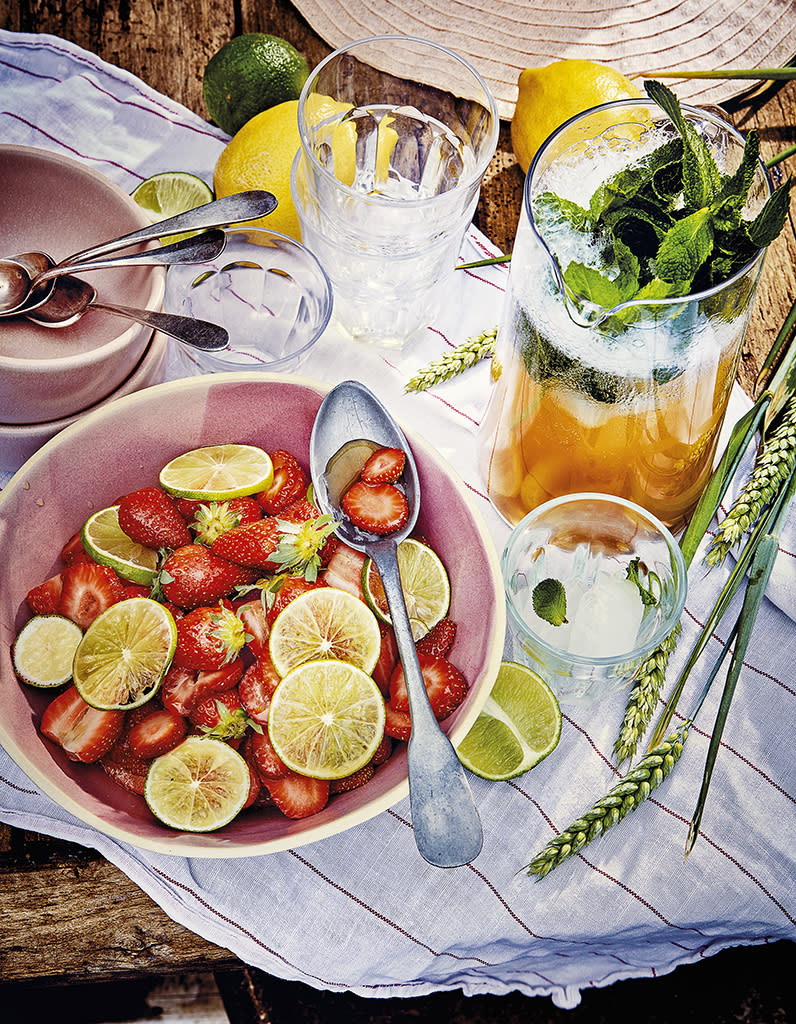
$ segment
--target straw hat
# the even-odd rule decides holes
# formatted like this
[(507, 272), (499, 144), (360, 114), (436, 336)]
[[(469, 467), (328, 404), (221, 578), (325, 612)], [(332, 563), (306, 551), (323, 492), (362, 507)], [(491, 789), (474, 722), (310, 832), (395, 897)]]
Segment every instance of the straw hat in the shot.
[[(557, 59), (582, 58), (612, 65), (629, 77), (666, 71), (777, 67), (789, 63), (796, 53), (796, 0), (293, 0), (296, 7), (312, 27), (333, 48), (364, 37), (389, 33), (417, 36), (446, 45), (473, 64), (492, 88), (502, 118), (511, 118), (516, 100), (518, 74), (527, 67), (543, 66)], [(746, 81), (708, 80), (668, 81), (683, 101), (702, 103), (722, 103), (755, 85)]]

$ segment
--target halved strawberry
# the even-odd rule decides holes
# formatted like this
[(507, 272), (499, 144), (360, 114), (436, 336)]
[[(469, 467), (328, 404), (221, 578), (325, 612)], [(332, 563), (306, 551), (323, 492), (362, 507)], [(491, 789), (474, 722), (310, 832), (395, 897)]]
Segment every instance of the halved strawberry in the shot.
[(83, 547), (81, 531), (78, 531), (72, 535), (63, 547), (61, 551), (61, 558), (65, 565), (69, 565), (78, 560), (84, 560), (85, 552)]
[(395, 482), (400, 478), (404, 471), (406, 456), (403, 450), (391, 447), (383, 447), (378, 449), (366, 460), (360, 475), (361, 480), (370, 484)]
[(250, 718), (263, 725), (267, 724), (271, 699), (275, 690), (281, 679), (266, 651), (256, 662), (247, 668), (242, 677), (238, 686), (239, 697)]
[(100, 764), (111, 779), (129, 791), (142, 795), (145, 787), (146, 779), (151, 762), (139, 757), (132, 752), (129, 741), (129, 734), (133, 727), (146, 716), (152, 713), (153, 707), (160, 707), (156, 699), (126, 713), (122, 733), (110, 750), (100, 758)]
[(447, 656), (453, 644), (456, 633), (456, 624), (448, 617), (444, 617), (431, 628), (416, 644), (417, 651), (424, 654), (445, 657)]
[(199, 671), (172, 665), (161, 684), (160, 697), (164, 706), (186, 717), (195, 704), (209, 694), (234, 688), (242, 676), (244, 668), (243, 661), (239, 658), (217, 670)]
[(97, 761), (111, 749), (121, 734), (124, 723), (125, 712), (101, 710), (92, 707), (85, 702), (73, 684), (57, 697), (45, 708), (40, 725), (41, 732), (60, 746), (70, 759), (87, 763)]
[(163, 547), (175, 549), (191, 543), (193, 539), (184, 519), (177, 509), (174, 499), (159, 487), (150, 486), (141, 488), (126, 495), (120, 500), (118, 512), (119, 525), (125, 534), (137, 543), (155, 549)]
[(408, 520), (408, 505), (405, 495), (392, 483), (368, 484), (360, 480), (354, 483), (344, 495), (341, 504), (342, 510), (354, 525), (365, 531), (378, 534), (386, 534), (394, 532), (402, 528)]
[(259, 798), (263, 787), (256, 769), (251, 764), (247, 762), (249, 770), (249, 791), (248, 796), (243, 806), (242, 811), (252, 806)]
[(272, 780), (290, 775), (291, 771), (278, 756), (265, 729), (262, 733), (251, 733), (244, 742), (243, 753), (247, 761), (255, 767), (262, 781), (269, 785)]
[(235, 613), (220, 603), (216, 606), (194, 608), (177, 621), (177, 644), (172, 664), (176, 666), (205, 670), (215, 670), (236, 659), (244, 647), (246, 635), (242, 621)]
[(272, 560), (279, 542), (279, 527), (276, 519), (272, 517), (265, 518), (236, 527), (222, 534), (213, 541), (210, 549), (213, 554), (238, 565), (254, 568), (266, 572), (277, 572), (280, 564)]
[(386, 697), (389, 691), (390, 679), (398, 661), (399, 655), (397, 643), (392, 627), (388, 624), (379, 621), (379, 629), (381, 636), (381, 644), (379, 656), (375, 667), (371, 675), (381, 691)]
[(255, 496), (267, 514), (272, 515), (280, 513), (301, 496), (308, 486), (308, 477), (294, 456), (289, 452), (282, 450), (276, 450), (270, 453), (274, 470), (273, 481), (269, 487)]
[(26, 596), (26, 601), (33, 614), (52, 614), (57, 612), (62, 591), (62, 574), (58, 573), (31, 589)]
[[(438, 720), (444, 719), (454, 711), (466, 697), (469, 688), (466, 680), (460, 671), (445, 658), (420, 653), (418, 659), (431, 706)], [(409, 711), (409, 700), (402, 665), (398, 664), (391, 678), (389, 688), (389, 702), (396, 711)]]
[(266, 786), (276, 805), (285, 816), (295, 819), (306, 817), (319, 812), (327, 805), (329, 794), (329, 781), (310, 778), (291, 771), (287, 776), (267, 781)]
[(179, 548), (166, 560), (161, 573), (161, 582), (163, 593), (168, 600), (185, 609), (216, 604), (222, 598), (232, 593), (236, 587), (253, 581), (255, 575), (251, 570), (219, 557), (200, 544), (190, 544)]
[(267, 621), (271, 626), (284, 607), (297, 597), (310, 590), (326, 586), (325, 578), (312, 581), (308, 581), (302, 576), (284, 576), (278, 582), (278, 588), (268, 595), (268, 604)]
[(62, 570), (62, 590), (57, 609), (59, 613), (71, 619), (84, 629), (88, 627), (99, 614), (122, 599), (125, 585), (111, 568), (91, 562), (76, 562)]
[(387, 761), (392, 754), (393, 742), (391, 737), (385, 734), (375, 752), (369, 763), (375, 767)]
[(364, 593), (362, 587), (362, 569), (367, 556), (362, 552), (356, 550), (344, 543), (340, 542), (331, 557), (323, 574), (323, 581), (329, 586), (344, 590), (364, 601)]
[(259, 597), (237, 606), (236, 613), (242, 624), (245, 632), (247, 649), (257, 658), (261, 657), (268, 650), (268, 640), (270, 631), (262, 601)]
[(386, 736), (401, 741), (408, 741), (411, 734), (411, 718), (409, 712), (395, 709), (389, 700), (385, 702), (385, 726), (384, 731)]
[(337, 794), (351, 791), (364, 785), (372, 779), (375, 773), (375, 769), (370, 762), (356, 772), (349, 776), (339, 779), (330, 781), (330, 794)]
[(166, 708), (160, 708), (154, 710), (135, 724), (129, 731), (128, 740), (131, 752), (137, 757), (146, 760), (160, 756), (177, 746), (185, 737), (187, 730), (185, 719), (174, 711)]

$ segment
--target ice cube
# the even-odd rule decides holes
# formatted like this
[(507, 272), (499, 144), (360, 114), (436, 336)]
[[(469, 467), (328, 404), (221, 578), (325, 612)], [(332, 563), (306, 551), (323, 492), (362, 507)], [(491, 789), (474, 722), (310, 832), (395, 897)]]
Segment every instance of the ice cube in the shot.
[(630, 580), (601, 570), (592, 586), (583, 596), (572, 614), (569, 649), (571, 653), (589, 657), (604, 658), (625, 655), (635, 648), (644, 608), (638, 589)]

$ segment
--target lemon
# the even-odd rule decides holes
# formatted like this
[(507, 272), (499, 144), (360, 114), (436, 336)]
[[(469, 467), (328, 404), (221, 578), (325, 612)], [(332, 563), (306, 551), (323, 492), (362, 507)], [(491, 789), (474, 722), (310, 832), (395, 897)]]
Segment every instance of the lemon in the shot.
[(176, 625), (171, 613), (165, 606), (149, 598), (135, 597), (118, 602), (106, 609), (88, 627), (75, 651), (73, 666), (73, 679), (79, 693), (88, 704), (103, 710), (134, 708), (148, 701), (155, 693), (171, 662), (176, 647), (177, 635)]
[[(142, 182), (131, 194), (136, 203), (148, 214), (151, 222), (155, 223), (196, 208), (214, 200), (213, 191), (206, 182), (194, 174), (180, 171), (170, 171), (156, 174)], [(166, 236), (161, 240), (163, 244), (168, 244), (198, 234), (198, 230)]]
[(457, 754), (467, 769), (484, 778), (492, 780), (506, 780), (522, 774), (537, 764), (557, 746), (561, 731), (561, 712), (555, 695), (541, 677), (525, 666), (512, 662), (503, 662), (490, 695), (474, 724), (457, 748)]
[(374, 669), (380, 653), (381, 637), (376, 617), (361, 600), (348, 592), (332, 587), (320, 587), (301, 594), (285, 606), (274, 621), (269, 640), (270, 655), (277, 672), (283, 677), (296, 666), (310, 661), (325, 660), (338, 660), (348, 662), (369, 675)]
[[(451, 593), (449, 577), (439, 556), (427, 545), (412, 538), (408, 538), (398, 544), (397, 555), (400, 577), (414, 638), (419, 639), (447, 614), (449, 608)], [(386, 623), (391, 623), (386, 597), (376, 566), (369, 557), (362, 565), (362, 588), (367, 602), (379, 619)]]
[(243, 757), (230, 745), (220, 740), (196, 736), (189, 736), (169, 752), (154, 759), (148, 771), (144, 791), (144, 797), (152, 813), (167, 826), (184, 831), (207, 832), (220, 828), (233, 820), (242, 809), (248, 799), (250, 782), (249, 770)]
[(541, 68), (528, 68), (521, 72), (518, 82), (518, 97), (511, 125), (511, 136), (514, 153), (524, 173), (526, 173), (537, 151), (549, 135), (569, 118), (590, 108), (612, 100), (641, 97), (641, 93), (631, 81), (611, 67), (587, 60), (568, 59), (554, 62)]
[(71, 680), (74, 655), (83, 635), (81, 628), (71, 620), (58, 614), (35, 615), (22, 627), (13, 644), (12, 657), (14, 671), (23, 682), (42, 688), (57, 687)]
[(154, 549), (137, 543), (125, 534), (119, 525), (117, 505), (94, 512), (82, 527), (81, 536), (83, 547), (87, 554), (97, 562), (110, 567), (121, 577), (139, 585), (150, 586), (154, 583), (158, 566), (158, 552)]
[(298, 100), (290, 100), (279, 104), (254, 116), (236, 133), (219, 156), (214, 173), (214, 187), (217, 198), (251, 189), (263, 189), (272, 193), (277, 201), (277, 208), (266, 217), (250, 222), (299, 240), (301, 236), (299, 223), (291, 193), (290, 180), (292, 163), (300, 145), (297, 117)]
[(241, 444), (228, 443), (201, 447), (182, 454), (171, 460), (161, 471), (159, 477), (160, 486), (169, 493), (176, 496), (201, 500), (221, 501), (253, 494), (268, 488), (273, 481), (273, 465), (268, 453), (256, 446)]
[(385, 719), (385, 703), (379, 688), (369, 675), (351, 664), (334, 660), (322, 660), (304, 663), (290, 671), (277, 686), (270, 703), (268, 725), (270, 740), (282, 761), (294, 771), (318, 779), (340, 779), (353, 774), (370, 761), (383, 738)]
[(289, 100), (297, 100), (309, 73), (309, 67), (304, 57), (286, 39), (263, 33), (246, 33), (228, 40), (208, 62), (203, 75), (203, 92), (206, 105), (211, 118), (225, 132), (233, 136), (248, 121), (260, 112)]

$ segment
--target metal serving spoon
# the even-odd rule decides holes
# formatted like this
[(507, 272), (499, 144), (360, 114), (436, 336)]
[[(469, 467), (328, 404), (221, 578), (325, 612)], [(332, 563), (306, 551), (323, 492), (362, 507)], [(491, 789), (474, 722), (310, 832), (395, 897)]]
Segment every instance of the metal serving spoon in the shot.
[[(251, 190), (220, 199), (114, 239), (75, 253), (56, 264), (47, 256), (48, 270), (58, 269), (60, 274), (87, 270), (86, 261), (99, 259), (112, 252), (140, 243), (154, 240), (173, 234), (220, 227), (262, 217), (273, 211), (277, 204), (275, 197), (269, 192), (262, 190)], [(39, 281), (37, 272), (31, 268), (46, 254), (36, 252), (29, 252), (10, 258), (0, 260), (0, 315), (14, 315), (32, 307), (26, 300), (33, 287), (57, 275), (50, 274)], [(41, 301), (46, 301), (48, 292)]]
[[(408, 691), (412, 728), (408, 749), (410, 799), (415, 839), (421, 856), (436, 866), (451, 867), (468, 863), (480, 853), (483, 840), (482, 826), (463, 767), (448, 737), (442, 731), (431, 708), (419, 664), (400, 579), (396, 546), (413, 530), (419, 510), (420, 492), (416, 466), (407, 440), (393, 418), (368, 388), (356, 381), (345, 381), (333, 388), (323, 400), (315, 420), (310, 441), (310, 467), (315, 500), (323, 512), (332, 514), (340, 521), (335, 534), (348, 545), (369, 555), (377, 566), (386, 595)], [(360, 438), (403, 450), (407, 454), (403, 479), (410, 517), (404, 529), (384, 536), (365, 532), (354, 526), (340, 510), (338, 489), (326, 474), (330, 461), (347, 443)]]
[(77, 322), (89, 308), (126, 318), (150, 327), (195, 348), (207, 351), (223, 349), (228, 345), (229, 338), (228, 333), (223, 327), (203, 320), (160, 312), (96, 302), (96, 290), (88, 283), (72, 276), (60, 277), (51, 299), (35, 310), (26, 314), (27, 319), (42, 326), (58, 328)]

